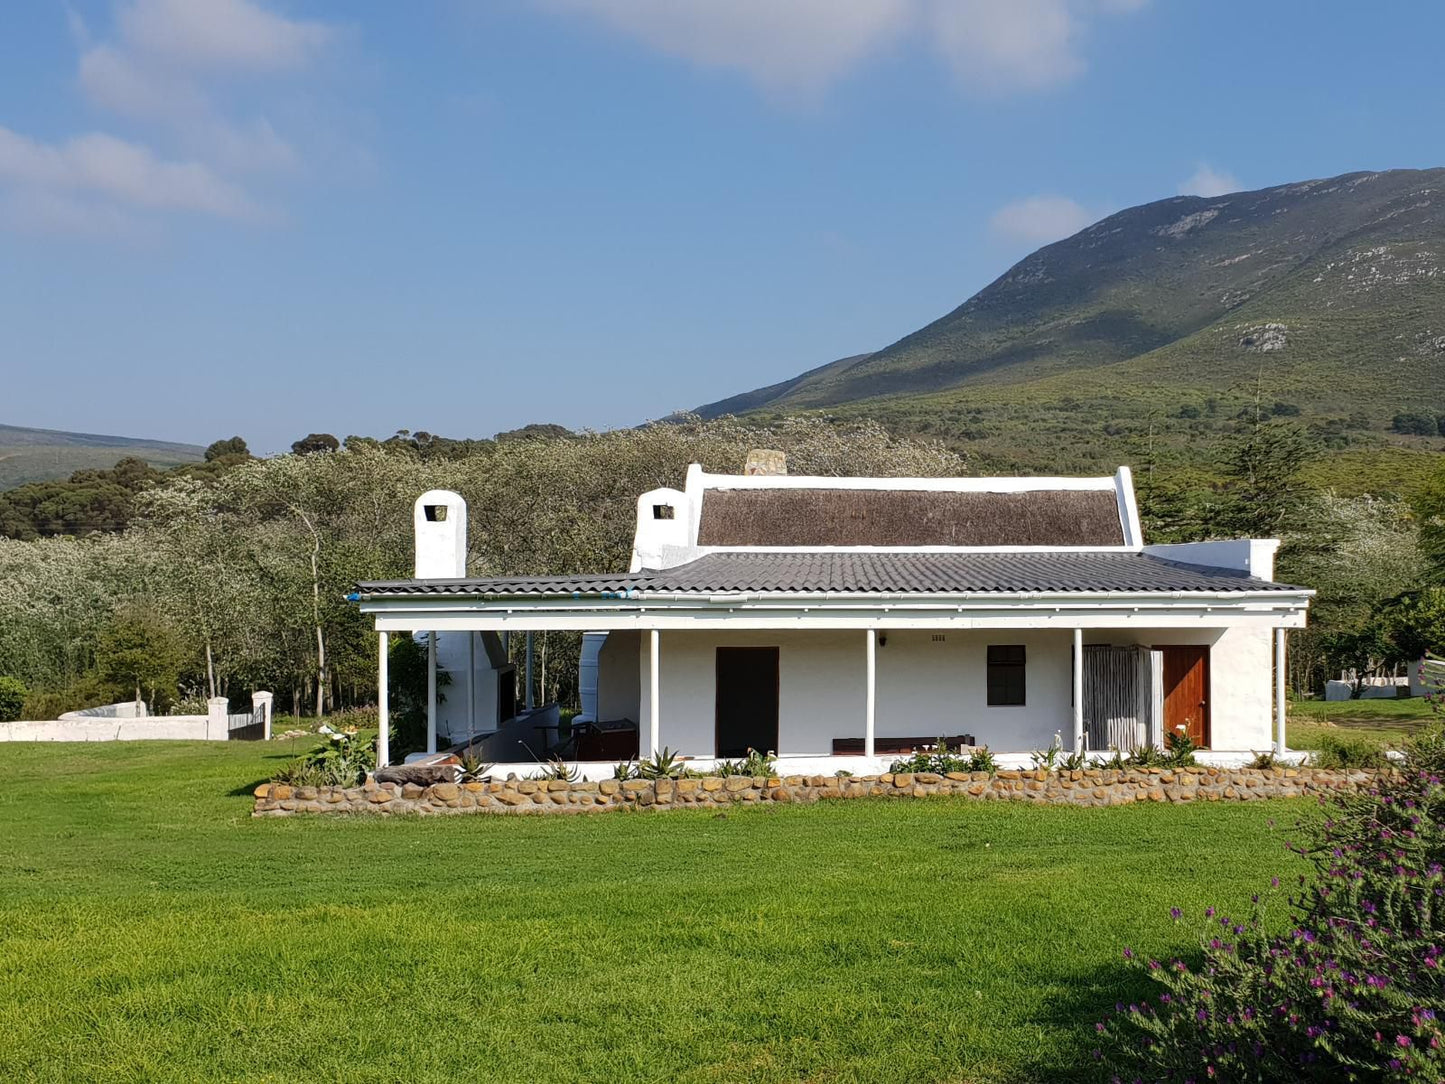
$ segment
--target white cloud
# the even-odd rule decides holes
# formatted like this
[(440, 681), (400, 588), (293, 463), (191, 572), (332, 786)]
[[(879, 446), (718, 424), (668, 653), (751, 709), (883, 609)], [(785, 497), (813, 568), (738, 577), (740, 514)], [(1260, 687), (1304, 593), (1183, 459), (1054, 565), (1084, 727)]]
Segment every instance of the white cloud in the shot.
[(989, 227), (997, 236), (1013, 241), (1021, 241), (1036, 245), (1051, 243), (1072, 235), (1096, 221), (1103, 216), (1087, 209), (1071, 198), (1054, 195), (1040, 195), (1014, 201), (998, 209), (990, 218)]
[[(268, 101), (293, 105), (296, 86), (339, 35), (332, 24), (291, 19), (269, 10), (262, 0), (113, 0), (113, 26), (101, 34), (68, 6), (63, 9), (78, 52), (77, 83), (86, 101), (114, 118), (115, 132), (98, 131), (46, 142), (0, 126), (0, 226), (35, 231), (119, 235), (145, 215), (192, 213), (243, 221), (276, 219), (242, 176), (296, 174), (303, 168), (303, 153), (255, 106)], [(313, 133), (312, 145), (332, 135)], [(294, 126), (296, 109), (286, 115)]]
[(1126, 14), (1141, 9), (1149, 0), (786, 0), (536, 0), (542, 7), (593, 17), (670, 55), (706, 66), (740, 70), (768, 90), (814, 95), (863, 60), (911, 36), (927, 39), (970, 88), (987, 92), (1042, 89), (1074, 78), (1086, 67), (1079, 48), (1090, 21), (1101, 13)]
[(123, 204), (145, 208), (189, 211), (235, 218), (257, 218), (260, 211), (242, 189), (223, 179), (201, 162), (160, 161), (149, 148), (99, 132), (84, 134), (59, 145), (43, 144), (0, 126), (0, 179), (43, 193), (74, 191), (105, 196)]
[(1177, 192), (1181, 195), (1193, 195), (1207, 197), (1214, 197), (1240, 191), (1242, 187), (1239, 181), (1229, 172), (1216, 170), (1207, 163), (1201, 162), (1193, 175), (1179, 184)]
[(994, 91), (1041, 89), (1072, 79), (1085, 69), (1076, 47), (1081, 29), (1075, 8), (1064, 0), (956, 0), (937, 3), (934, 15), (937, 44), (949, 60), (960, 79), (977, 90)]
[(710, 67), (740, 69), (770, 90), (813, 91), (831, 81), (854, 63), (898, 36), (913, 20), (917, 0), (631, 0), (540, 0), (546, 7), (593, 16), (663, 52)]
[(177, 64), (202, 69), (220, 67), (262, 71), (300, 68), (335, 37), (333, 29), (325, 24), (292, 20), (268, 11), (249, 0), (134, 0), (119, 10), (117, 20), (121, 38), (128, 47)]

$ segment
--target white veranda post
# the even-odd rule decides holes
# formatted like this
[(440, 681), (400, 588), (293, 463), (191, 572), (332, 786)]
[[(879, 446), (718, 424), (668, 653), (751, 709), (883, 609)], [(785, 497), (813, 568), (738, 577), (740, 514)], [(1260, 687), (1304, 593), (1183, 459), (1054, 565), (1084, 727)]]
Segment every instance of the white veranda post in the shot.
[(1083, 643), (1083, 630), (1076, 627), (1073, 631), (1072, 656), (1073, 660), (1072, 671), (1072, 713), (1073, 751), (1081, 754), (1084, 750), (1084, 711), (1083, 698), (1084, 694)]
[(535, 705), (533, 685), (534, 640), (533, 633), (529, 631), (525, 635), (525, 690), (524, 705), (527, 710), (532, 710)]
[(1287, 715), (1286, 692), (1286, 681), (1287, 677), (1286, 658), (1287, 629), (1276, 627), (1274, 648), (1275, 662), (1275, 754), (1284, 755), (1286, 748), (1286, 721)]
[(468, 710), (468, 745), (473, 740), (476, 728), (476, 703), (475, 690), (476, 652), (477, 631), (468, 631), (469, 640), (467, 686)]
[(427, 681), (426, 748), (428, 754), (435, 753), (437, 745), (437, 636), (435, 631), (428, 632)]
[(389, 760), (389, 688), (388, 665), (388, 632), (379, 632), (378, 685), (378, 720), (377, 761), (378, 767), (385, 767)]
[(875, 755), (876, 704), (876, 671), (877, 633), (870, 628), (866, 632), (866, 678), (864, 755), (870, 757)]
[(660, 748), (660, 631), (654, 628), (650, 632), (649, 651), (649, 704), (648, 721), (649, 743), (648, 756), (655, 756)]

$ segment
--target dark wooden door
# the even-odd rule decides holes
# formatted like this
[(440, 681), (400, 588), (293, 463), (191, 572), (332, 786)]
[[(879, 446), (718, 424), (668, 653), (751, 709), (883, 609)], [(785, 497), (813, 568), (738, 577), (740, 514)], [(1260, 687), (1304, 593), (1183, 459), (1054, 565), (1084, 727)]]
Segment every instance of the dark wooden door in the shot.
[(1164, 731), (1166, 736), (1182, 726), (1191, 740), (1199, 747), (1206, 748), (1210, 746), (1208, 646), (1162, 646), (1163, 665)]
[(775, 647), (718, 647), (716, 654), (716, 755), (720, 757), (744, 757), (750, 749), (763, 753), (775, 753), (778, 747), (779, 713), (779, 649)]

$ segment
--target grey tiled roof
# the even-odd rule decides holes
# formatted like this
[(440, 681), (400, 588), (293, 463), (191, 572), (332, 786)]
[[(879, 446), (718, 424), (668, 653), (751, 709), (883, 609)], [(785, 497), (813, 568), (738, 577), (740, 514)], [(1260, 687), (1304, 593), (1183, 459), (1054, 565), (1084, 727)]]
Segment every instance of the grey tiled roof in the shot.
[(1253, 578), (1240, 571), (1184, 564), (1140, 553), (1122, 552), (901, 553), (897, 552), (755, 552), (713, 553), (673, 568), (631, 574), (448, 580), (407, 580), (358, 584), (360, 594), (369, 598), (413, 595), (595, 597), (609, 594), (688, 593), (896, 594), (1141, 592), (1145, 593), (1295, 591), (1301, 589)]

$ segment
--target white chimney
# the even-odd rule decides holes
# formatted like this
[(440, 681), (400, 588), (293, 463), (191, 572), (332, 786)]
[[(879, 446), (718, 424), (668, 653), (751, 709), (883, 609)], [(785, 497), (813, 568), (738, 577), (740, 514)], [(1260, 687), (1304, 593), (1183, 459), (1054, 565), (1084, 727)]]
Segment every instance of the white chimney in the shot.
[(450, 491), (432, 490), (417, 498), (414, 508), (415, 552), (415, 577), (420, 579), (466, 578), (467, 540), (467, 508), (462, 496)]

